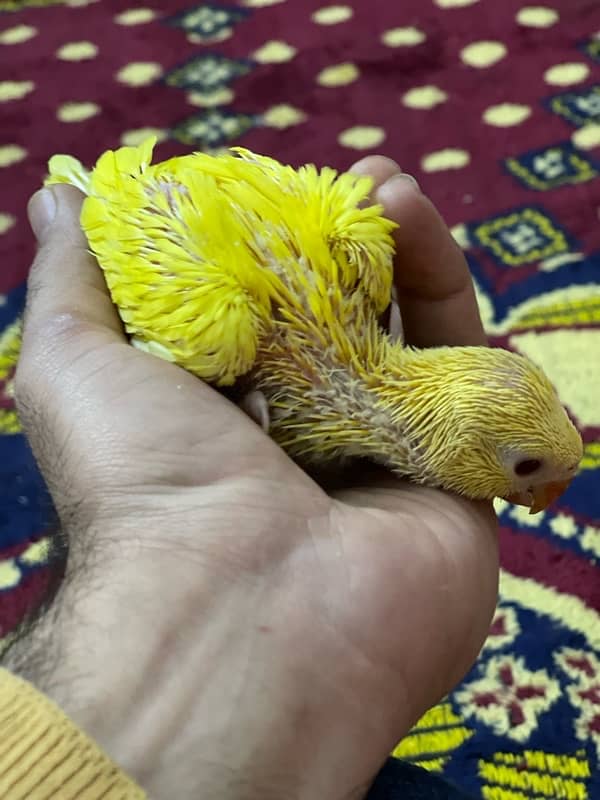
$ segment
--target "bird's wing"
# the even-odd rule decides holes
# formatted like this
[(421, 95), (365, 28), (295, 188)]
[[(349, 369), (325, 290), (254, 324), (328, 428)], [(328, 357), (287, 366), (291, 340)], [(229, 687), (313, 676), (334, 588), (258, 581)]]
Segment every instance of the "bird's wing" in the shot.
[[(224, 187), (237, 210), (246, 217), (259, 261), (279, 273), (293, 296), (326, 301), (334, 291), (344, 306), (362, 304), (380, 314), (389, 306), (393, 276), (392, 263), (394, 248), (392, 232), (396, 224), (382, 217), (383, 207), (368, 202), (372, 179), (349, 174), (339, 174), (329, 167), (318, 171), (312, 164), (296, 170), (269, 158), (238, 147), (232, 149), (240, 158), (229, 160), (230, 178)], [(205, 168), (215, 173), (222, 169), (222, 159), (213, 159)]]
[[(252, 251), (246, 246), (244, 233), (226, 195), (220, 191), (217, 177), (195, 167), (191, 155), (150, 166), (151, 148), (144, 146), (106, 152), (98, 161), (87, 182), (88, 197), (84, 200), (81, 221), (91, 248), (103, 270), (110, 292), (134, 345), (174, 362), (215, 385), (229, 385), (253, 366), (261, 333), (270, 320), (272, 273), (257, 268)], [(75, 182), (68, 176), (55, 171), (50, 182)], [(55, 161), (56, 169), (66, 165)]]
[(381, 314), (389, 304), (392, 284), (392, 260), (394, 249), (392, 234), (396, 224), (382, 216), (382, 206), (368, 202), (373, 180), (348, 173), (340, 174), (327, 166), (319, 171), (314, 165), (306, 165), (297, 170), (282, 165), (270, 158), (259, 156), (241, 148), (234, 149), (245, 160), (259, 168), (262, 175), (256, 175), (262, 186), (269, 184), (273, 202), (277, 204), (276, 213), (280, 221), (280, 227), (286, 228), (297, 252), (309, 259), (309, 268), (321, 274), (329, 285), (339, 286), (346, 293), (362, 292)]
[(382, 216), (383, 210), (382, 206), (370, 203), (368, 198), (372, 188), (372, 179), (346, 173), (340, 174), (327, 167), (319, 171), (311, 164), (298, 170), (298, 179), (302, 186), (306, 204), (319, 226), (323, 238), (331, 252), (337, 273), (335, 277), (346, 291), (362, 293), (373, 303), (377, 314), (382, 313), (390, 303), (393, 274), (392, 262), (394, 246), (391, 234), (397, 225)]

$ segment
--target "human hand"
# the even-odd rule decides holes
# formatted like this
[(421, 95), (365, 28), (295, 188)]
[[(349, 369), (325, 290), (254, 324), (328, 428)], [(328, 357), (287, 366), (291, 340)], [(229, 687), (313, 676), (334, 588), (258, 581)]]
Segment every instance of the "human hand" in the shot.
[[(22, 352), (16, 378), (17, 407), (70, 544), (66, 575), (55, 603), (13, 653), (13, 665), (22, 660), (26, 676), (58, 702), (154, 798), (337, 800), (362, 797), (391, 749), (426, 709), (439, 700), (469, 668), (485, 638), (496, 599), (498, 557), (492, 508), (387, 478), (327, 494), (305, 474), (240, 410), (187, 372), (129, 346), (96, 262), (89, 255), (78, 223), (81, 195), (70, 187), (52, 187), (58, 213), (47, 227), (38, 196), (30, 207), (40, 246), (31, 274)], [(429, 201), (406, 179), (385, 180), (399, 171), (388, 159), (369, 158), (355, 168), (374, 175), (387, 215), (399, 222), (396, 287), (407, 341), (417, 345), (483, 343), (484, 339), (465, 259)]]

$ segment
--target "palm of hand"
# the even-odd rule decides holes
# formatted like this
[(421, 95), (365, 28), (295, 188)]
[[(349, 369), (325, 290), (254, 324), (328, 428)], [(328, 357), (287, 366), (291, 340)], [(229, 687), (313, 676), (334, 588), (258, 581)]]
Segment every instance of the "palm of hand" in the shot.
[[(280, 797), (360, 797), (389, 750), (428, 706), (437, 701), (468, 668), (483, 640), (495, 601), (497, 559), (491, 510), (438, 492), (381, 480), (328, 495), (295, 466), (247, 417), (194, 377), (126, 346), (96, 272), (88, 274), (89, 317), (82, 328), (81, 309), (54, 314), (47, 320), (43, 348), (34, 339), (34, 322), (25, 338), (20, 397), (21, 412), (28, 421), (28, 395), (45, 393), (51, 440), (41, 445), (29, 420), (31, 440), (64, 520), (85, 521), (86, 531), (73, 538), (65, 596), (76, 597), (77, 619), (62, 625), (63, 668), (82, 676), (86, 658), (105, 665), (101, 683), (95, 674), (79, 680), (75, 694), (55, 681), (55, 697), (158, 798), (167, 794), (175, 770), (181, 777), (183, 762), (192, 766), (189, 797), (200, 788), (228, 785), (219, 797), (254, 797), (235, 789), (240, 779)], [(57, 468), (57, 452), (72, 474)], [(344, 778), (335, 775), (334, 764), (343, 764)], [(411, 298), (413, 310), (428, 299)], [(145, 693), (152, 699), (138, 708)], [(40, 375), (50, 379), (40, 388)], [(436, 315), (448, 313), (448, 303)]]
[[(257, 756), (248, 743), (254, 738), (277, 741), (288, 778), (301, 777), (302, 765), (326, 753), (326, 764), (342, 756), (348, 763), (348, 788), (361, 785), (421, 711), (449, 690), (476, 655), (494, 602), (495, 564), (493, 525), (487, 509), (440, 492), (400, 485), (394, 480), (347, 489), (330, 496), (300, 471), (244, 414), (188, 374), (120, 343), (95, 349), (78, 381), (80, 404), (66, 406), (63, 430), (70, 428), (69, 445), (59, 441), (51, 448), (80, 469), (69, 481), (75, 497), (90, 497), (95, 505), (83, 514), (94, 522), (73, 555), (71, 589), (77, 596), (78, 617), (92, 621), (73, 641), (72, 671), (80, 672), (82, 652), (115, 670), (108, 683), (122, 710), (149, 684), (157, 697), (164, 689), (154, 673), (156, 655), (177, 632), (178, 645), (166, 659), (167, 673), (178, 672), (184, 703), (198, 729), (214, 697), (254, 697), (263, 693), (288, 697), (275, 720), (265, 697), (258, 712), (253, 704), (239, 717), (228, 744), (257, 769)], [(129, 751), (128, 742), (141, 738), (122, 722), (116, 745), (115, 724), (95, 698), (97, 687), (94, 681), (77, 696), (56, 698), (135, 774), (151, 773), (149, 753), (166, 750), (157, 718), (177, 724), (180, 707), (157, 706), (146, 725), (158, 738), (144, 736), (146, 757)], [(236, 644), (229, 655), (242, 671), (222, 679), (205, 673), (204, 626), (220, 628), (220, 635)], [(83, 568), (93, 529), (98, 578), (93, 581)], [(105, 626), (121, 626), (123, 640), (98, 636), (97, 619)], [(227, 616), (215, 615), (207, 596), (224, 598)], [(123, 676), (121, 665), (135, 659), (148, 667)], [(107, 416), (98, 412), (124, 399), (125, 413)], [(349, 759), (348, 731), (362, 731)], [(480, 606), (476, 624), (465, 631), (461, 620), (473, 618), (473, 606)], [(110, 600), (99, 571), (110, 574)], [(159, 775), (147, 778), (162, 796)], [(192, 758), (196, 740), (188, 731), (186, 737)], [(131, 598), (143, 596), (145, 603), (131, 606)], [(316, 797), (330, 794), (325, 782)], [(80, 448), (84, 442), (89, 456), (84, 462)], [(293, 720), (303, 719), (301, 736)], [(138, 723), (133, 709), (124, 716)], [(79, 580), (85, 581), (85, 592), (76, 588)], [(63, 519), (74, 513), (62, 508)]]

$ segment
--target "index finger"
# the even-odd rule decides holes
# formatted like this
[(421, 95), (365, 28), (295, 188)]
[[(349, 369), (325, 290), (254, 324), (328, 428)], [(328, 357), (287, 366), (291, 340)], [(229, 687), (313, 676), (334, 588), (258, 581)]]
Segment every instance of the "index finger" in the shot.
[(395, 278), (401, 315), (407, 343), (420, 347), (440, 345), (481, 345), (487, 342), (478, 310), (473, 283), (466, 259), (432, 202), (410, 181), (394, 178), (379, 188), (377, 198), (384, 206), (387, 216), (400, 224), (395, 234), (396, 249)]
[(396, 255), (394, 267), (396, 291), (402, 319), (402, 325), (407, 343), (419, 347), (442, 345), (481, 345), (487, 343), (477, 306), (473, 284), (467, 262), (440, 215), (431, 202), (419, 189), (413, 179), (402, 173), (399, 166), (385, 157), (369, 156), (352, 167), (353, 172), (371, 176), (375, 182), (374, 199), (384, 206), (386, 216), (399, 224), (395, 234)]

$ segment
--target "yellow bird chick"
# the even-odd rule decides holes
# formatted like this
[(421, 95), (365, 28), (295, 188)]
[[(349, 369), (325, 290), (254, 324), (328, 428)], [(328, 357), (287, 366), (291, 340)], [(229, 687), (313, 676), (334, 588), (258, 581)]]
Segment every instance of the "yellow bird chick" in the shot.
[(264, 421), (272, 437), (300, 464), (309, 468), (365, 457), (412, 481), (449, 490), (474, 499), (504, 498), (540, 511), (562, 493), (575, 474), (582, 455), (582, 441), (543, 371), (521, 356), (498, 348), (460, 347), (417, 350), (392, 339), (379, 322), (391, 299), (394, 223), (384, 218), (382, 207), (368, 203), (371, 179), (308, 166), (296, 170), (238, 147), (219, 157), (195, 153), (152, 165), (153, 138), (141, 145), (105, 152), (90, 172), (71, 156), (57, 155), (50, 160), (48, 183), (70, 183), (86, 193), (80, 221), (133, 345), (177, 364), (216, 387), (236, 386), (259, 392), (266, 402)]

